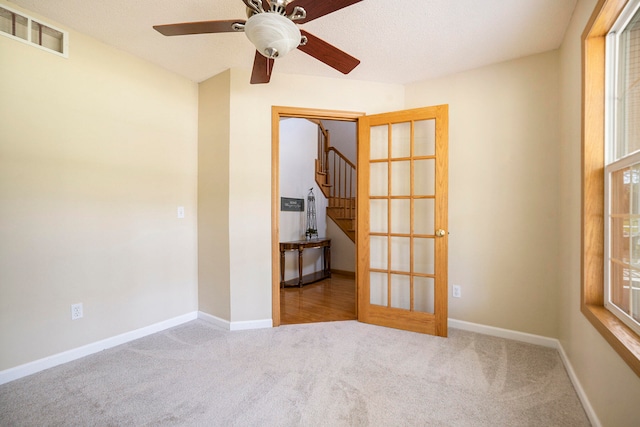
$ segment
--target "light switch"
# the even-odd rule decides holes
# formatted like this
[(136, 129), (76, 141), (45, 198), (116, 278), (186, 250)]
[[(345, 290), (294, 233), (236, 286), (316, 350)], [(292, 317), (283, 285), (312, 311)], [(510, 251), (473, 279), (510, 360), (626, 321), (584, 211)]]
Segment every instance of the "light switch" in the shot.
[(177, 218), (181, 219), (185, 217), (185, 210), (183, 206), (178, 206), (177, 211)]

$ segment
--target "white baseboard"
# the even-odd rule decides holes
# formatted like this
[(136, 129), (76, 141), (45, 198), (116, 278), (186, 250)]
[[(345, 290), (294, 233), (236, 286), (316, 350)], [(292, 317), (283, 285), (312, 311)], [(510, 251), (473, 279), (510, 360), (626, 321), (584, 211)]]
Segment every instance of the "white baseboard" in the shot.
[(593, 427), (603, 427), (585, 392), (575, 372), (561, 343), (558, 340), (558, 351), (568, 374), (576, 391), (586, 413)]
[(44, 370), (53, 367), (123, 344), (164, 330), (197, 319), (197, 312), (192, 312), (145, 327), (102, 340), (80, 347), (50, 356), (12, 368), (6, 370), (0, 371), (0, 385)]
[(558, 348), (559, 344), (557, 339), (511, 330), (489, 326), (453, 319), (448, 319), (448, 323), (449, 327), (483, 334), (503, 338), (509, 339), (552, 348)]
[(565, 352), (563, 347), (558, 339), (489, 326), (453, 319), (448, 319), (448, 323), (449, 327), (487, 335), (519, 341), (542, 346), (556, 349), (559, 353), (561, 359), (569, 377), (584, 408), (585, 412), (593, 427), (601, 427), (602, 425), (593, 408)]
[(259, 329), (272, 328), (273, 324), (272, 319), (263, 319), (265, 320), (245, 321), (231, 322), (231, 331), (249, 330), (254, 329)]
[(198, 318), (222, 328), (223, 329), (233, 331), (260, 329), (269, 328), (273, 327), (272, 319), (249, 321), (243, 321), (231, 322), (209, 314), (200, 311), (198, 314)]

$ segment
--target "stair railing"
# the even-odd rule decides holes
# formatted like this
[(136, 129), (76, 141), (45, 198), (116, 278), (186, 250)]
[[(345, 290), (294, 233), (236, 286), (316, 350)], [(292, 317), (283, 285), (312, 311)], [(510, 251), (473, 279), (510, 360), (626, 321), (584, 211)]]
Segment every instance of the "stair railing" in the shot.
[(328, 147), (325, 153), (327, 169), (331, 182), (329, 202), (329, 207), (336, 207), (340, 208), (340, 216), (343, 218), (355, 218), (356, 174), (356, 166), (343, 155), (339, 150), (334, 147)]
[(318, 148), (317, 158), (319, 162), (319, 171), (326, 172), (328, 168), (326, 163), (327, 159), (326, 154), (328, 148), (329, 140), (329, 135), (320, 122), (319, 121), (318, 130), (318, 139), (317, 150)]

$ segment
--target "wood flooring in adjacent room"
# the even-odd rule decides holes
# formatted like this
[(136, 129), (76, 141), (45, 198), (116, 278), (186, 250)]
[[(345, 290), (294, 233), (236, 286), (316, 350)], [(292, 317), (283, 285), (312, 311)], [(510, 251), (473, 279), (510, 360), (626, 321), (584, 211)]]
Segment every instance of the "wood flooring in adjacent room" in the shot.
[(354, 278), (334, 273), (331, 278), (312, 284), (306, 285), (301, 288), (295, 287), (280, 288), (281, 324), (290, 324), (324, 322), (356, 319), (355, 296), (356, 291)]

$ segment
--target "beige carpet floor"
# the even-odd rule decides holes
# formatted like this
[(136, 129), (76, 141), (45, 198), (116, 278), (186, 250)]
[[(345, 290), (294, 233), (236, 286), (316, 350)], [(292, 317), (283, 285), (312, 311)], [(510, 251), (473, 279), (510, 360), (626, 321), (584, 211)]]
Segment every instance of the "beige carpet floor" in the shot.
[(283, 326), (278, 328), (235, 332), (224, 331), (202, 321), (195, 321), (0, 386), (0, 426), (7, 426), (410, 426), (589, 426), (588, 421), (556, 350), (453, 329), (447, 339), (368, 325), (352, 321)]

